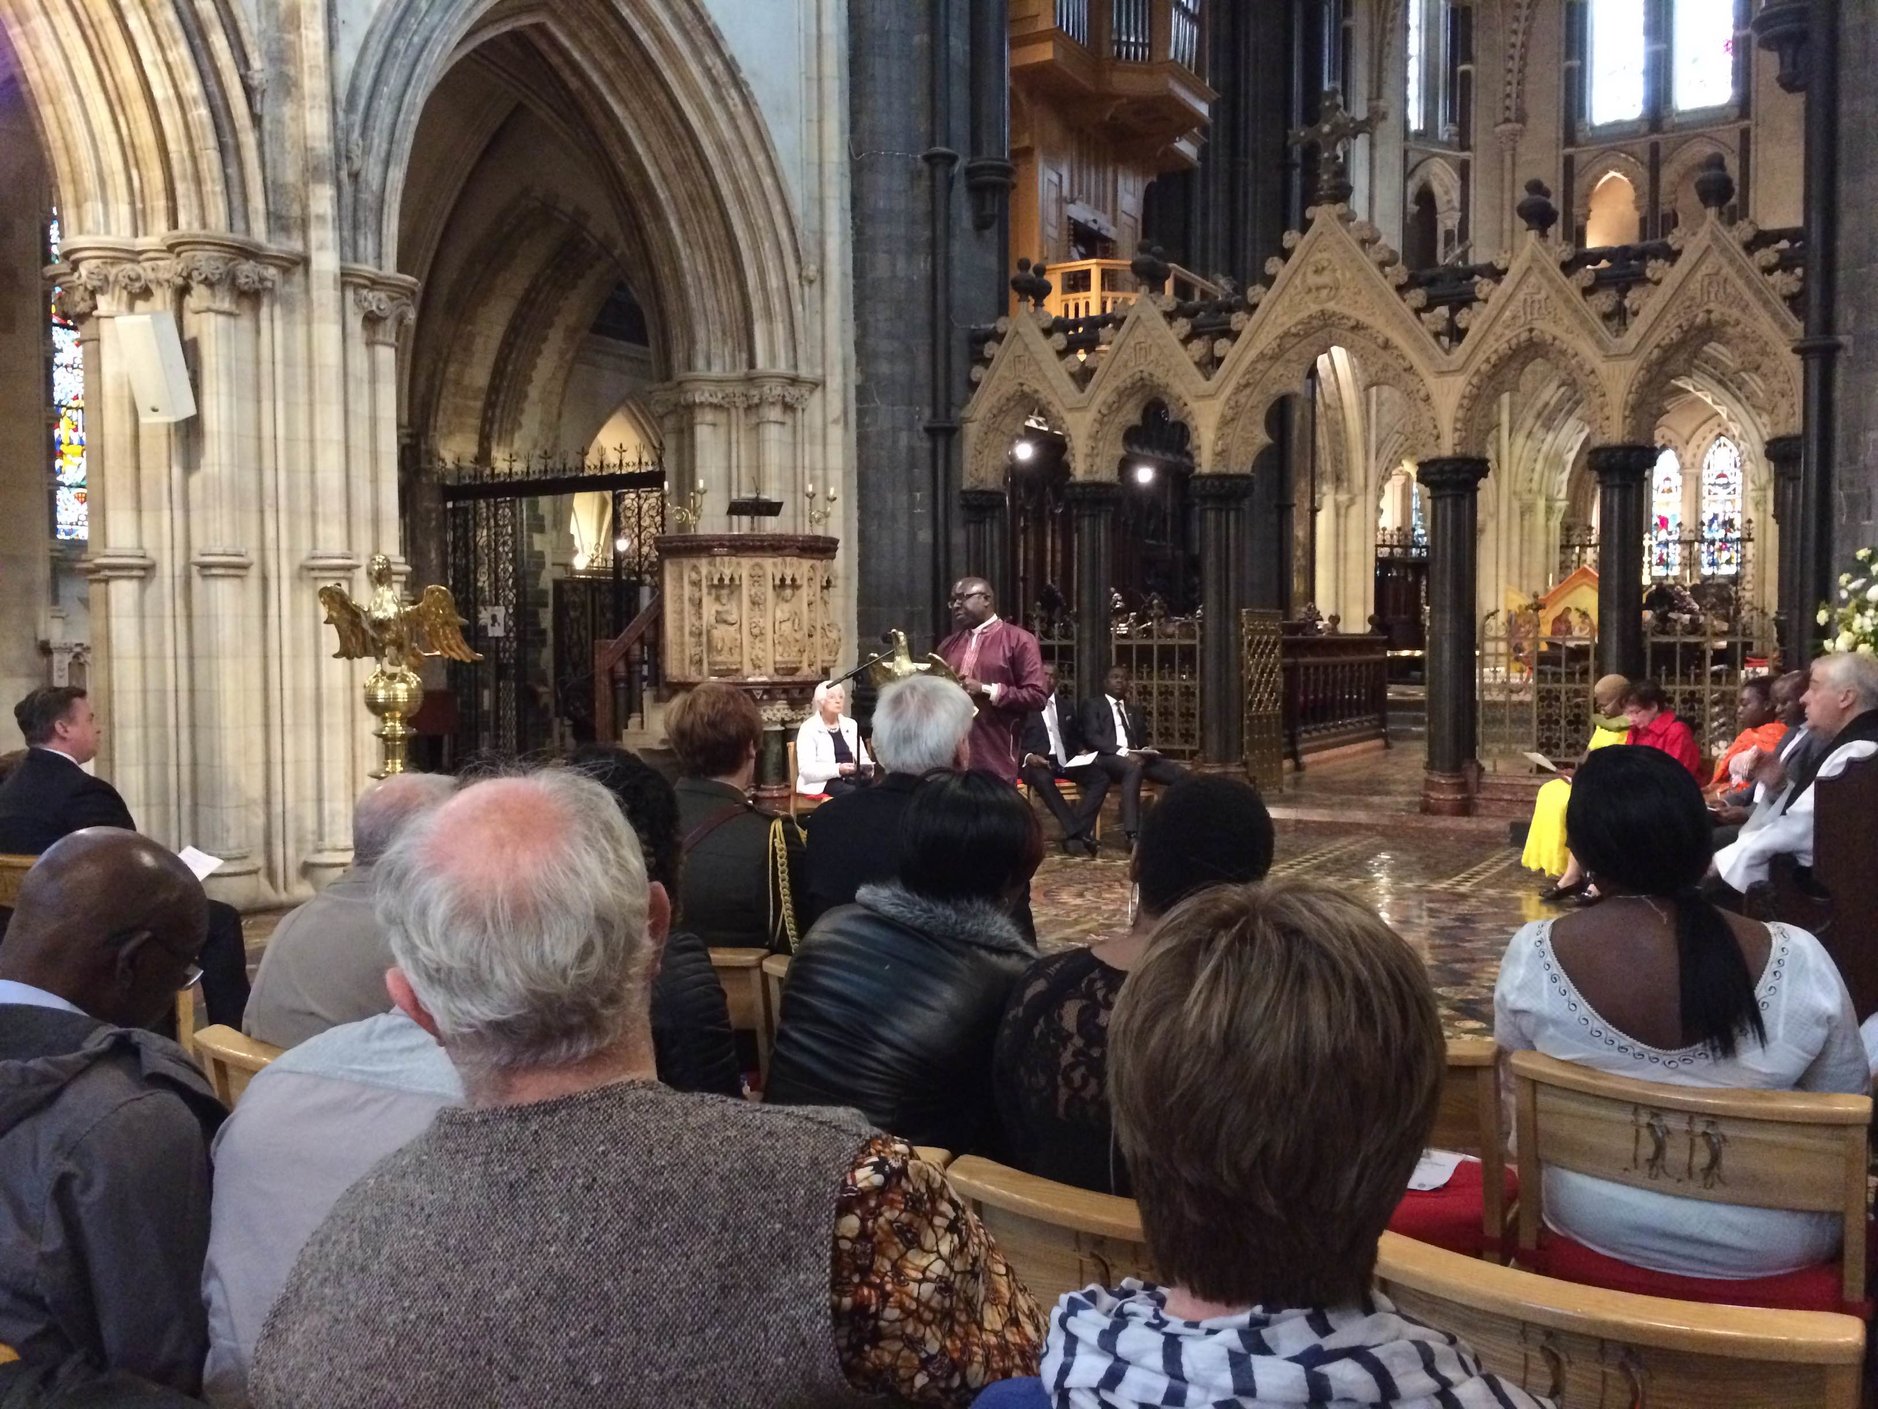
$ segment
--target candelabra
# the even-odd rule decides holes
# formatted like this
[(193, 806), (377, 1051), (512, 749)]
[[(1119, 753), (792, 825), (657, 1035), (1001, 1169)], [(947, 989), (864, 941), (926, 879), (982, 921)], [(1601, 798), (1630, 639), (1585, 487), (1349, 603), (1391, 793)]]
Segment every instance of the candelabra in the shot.
[(807, 501), (806, 517), (811, 529), (820, 530), (835, 513), (836, 490), (830, 485), (820, 495), (823, 502), (821, 507), (817, 507), (818, 491), (812, 482), (805, 485), (805, 494)]
[(706, 495), (704, 482), (700, 479), (682, 502), (668, 490), (665, 497), (669, 514), (680, 528), (687, 531), (695, 527), (701, 518)]

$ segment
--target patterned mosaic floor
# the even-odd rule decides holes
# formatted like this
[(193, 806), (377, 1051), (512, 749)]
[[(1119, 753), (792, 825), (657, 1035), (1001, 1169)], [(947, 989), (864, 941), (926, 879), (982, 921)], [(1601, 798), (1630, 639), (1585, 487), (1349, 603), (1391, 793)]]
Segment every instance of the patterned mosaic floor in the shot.
[[(1519, 852), (1508, 844), (1504, 821), (1431, 819), (1411, 812), (1420, 786), (1420, 751), (1406, 747), (1313, 766), (1273, 806), (1278, 842), (1274, 872), (1335, 882), (1368, 902), (1422, 954), (1442, 1003), (1446, 1025), (1453, 1034), (1483, 1034), (1491, 1031), (1492, 991), (1498, 964), (1512, 933), (1524, 922), (1556, 912), (1536, 899), (1545, 882), (1519, 868)], [(1111, 845), (1094, 861), (1071, 860), (1053, 852), (1033, 884), (1033, 908), (1044, 948), (1084, 943), (1126, 928), (1128, 863), (1111, 836)]]

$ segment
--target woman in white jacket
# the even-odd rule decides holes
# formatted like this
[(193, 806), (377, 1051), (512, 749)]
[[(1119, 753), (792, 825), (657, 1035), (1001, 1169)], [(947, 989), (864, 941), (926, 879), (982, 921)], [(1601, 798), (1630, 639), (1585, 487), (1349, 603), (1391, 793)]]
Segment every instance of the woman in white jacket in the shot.
[(857, 724), (843, 713), (846, 701), (844, 685), (824, 682), (815, 687), (812, 712), (799, 727), (796, 745), (798, 775), (795, 786), (799, 794), (837, 796), (860, 787), (864, 772), (871, 772), (872, 762), (860, 738)]

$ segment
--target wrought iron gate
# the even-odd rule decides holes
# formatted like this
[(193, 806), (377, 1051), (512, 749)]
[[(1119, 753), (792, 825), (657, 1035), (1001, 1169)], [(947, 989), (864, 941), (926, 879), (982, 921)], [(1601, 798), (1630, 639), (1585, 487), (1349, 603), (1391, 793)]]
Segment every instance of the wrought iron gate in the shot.
[[(656, 463), (621, 456), (571, 460), (547, 456), (496, 465), (457, 461), (436, 466), (444, 506), (448, 581), (467, 624), (464, 634), (483, 661), (450, 665), (450, 684), (457, 703), (456, 757), (523, 755), (550, 747), (562, 738), (578, 741), (591, 737), (593, 644), (623, 632), (657, 578), (657, 540), (665, 525), (664, 473)], [(558, 496), (603, 492), (611, 499), (609, 528), (585, 559), (575, 557), (571, 571), (557, 575), (551, 549), (567, 525), (550, 522), (550, 507)]]

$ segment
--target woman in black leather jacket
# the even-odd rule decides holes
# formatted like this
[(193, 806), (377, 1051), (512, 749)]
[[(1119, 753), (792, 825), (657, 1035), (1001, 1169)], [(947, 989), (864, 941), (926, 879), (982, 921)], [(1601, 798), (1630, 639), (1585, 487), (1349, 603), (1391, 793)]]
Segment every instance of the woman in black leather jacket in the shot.
[(1010, 786), (980, 773), (945, 773), (925, 781), (902, 815), (896, 880), (861, 887), (856, 903), (827, 911), (804, 938), (788, 972), (765, 1100), (780, 1103), (855, 1107), (880, 1129), (916, 1144), (994, 1153), (995, 1119), (991, 1082), (993, 1045), (1007, 993), (1037, 952), (1011, 914), (1042, 857), (1042, 834), (1033, 812)]

